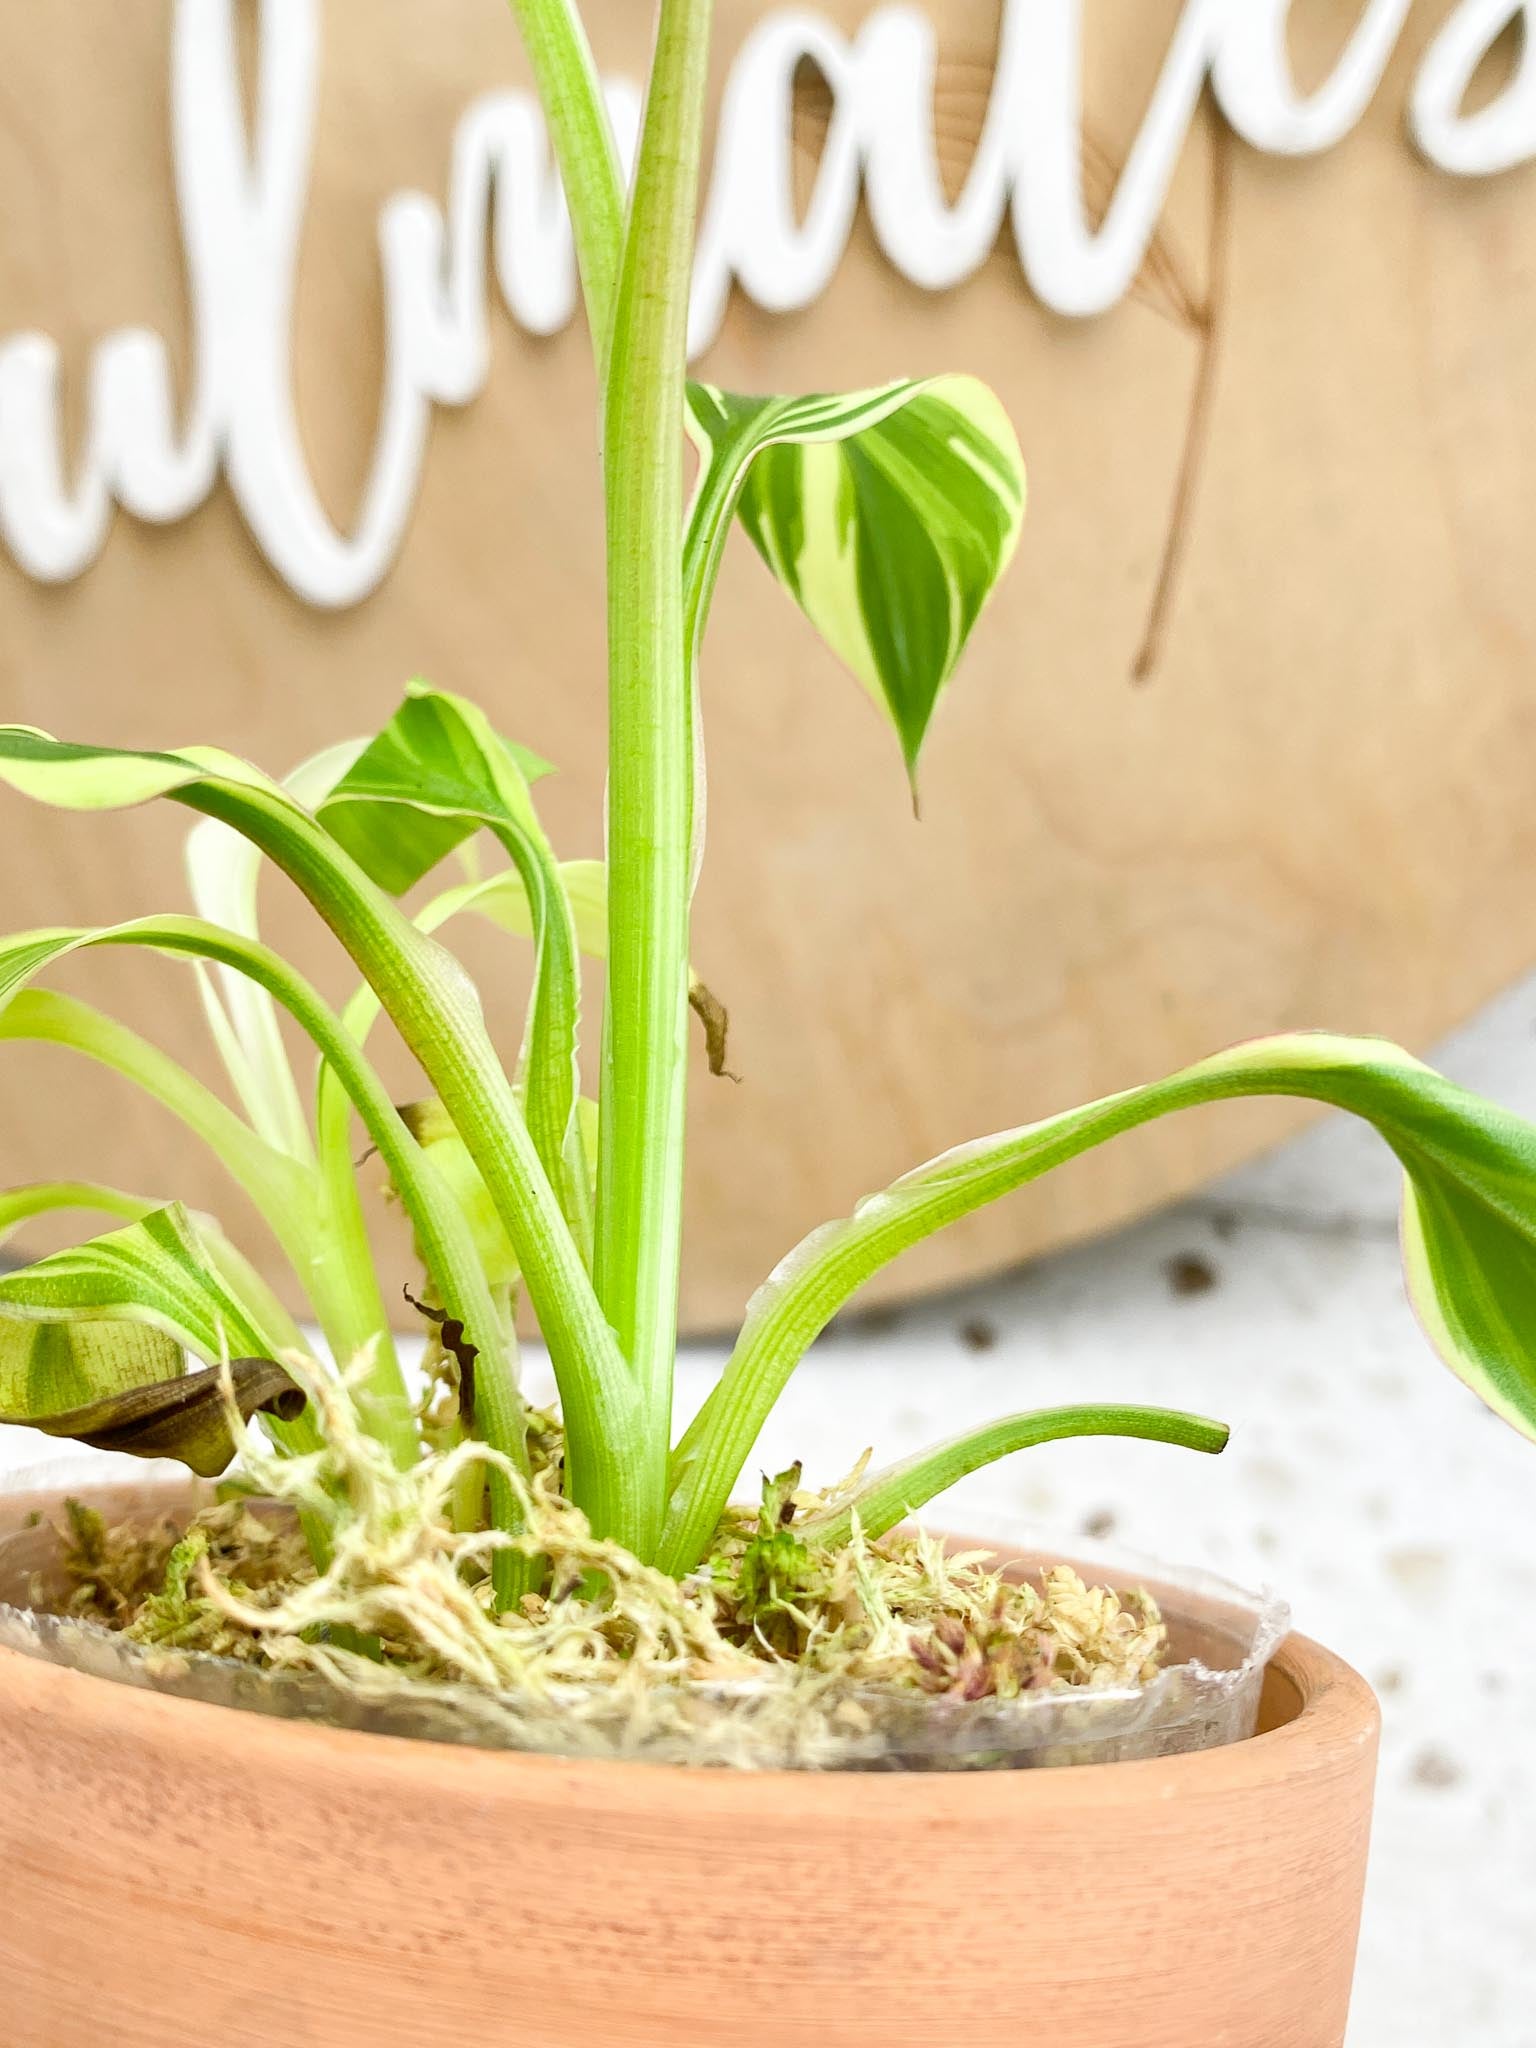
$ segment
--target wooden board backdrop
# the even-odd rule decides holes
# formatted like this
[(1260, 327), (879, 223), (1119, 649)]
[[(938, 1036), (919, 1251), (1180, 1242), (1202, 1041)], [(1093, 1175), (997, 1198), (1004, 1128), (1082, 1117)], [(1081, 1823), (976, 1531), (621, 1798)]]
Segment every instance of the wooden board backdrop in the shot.
[[(1031, 513), (1020, 558), (935, 729), (917, 826), (888, 733), (740, 543), (726, 567), (706, 664), (712, 835), (694, 953), (733, 1014), (739, 1085), (696, 1086), (686, 1288), (692, 1326), (726, 1324), (772, 1261), (807, 1227), (944, 1145), (1160, 1073), (1236, 1037), (1308, 1023), (1392, 1033), (1421, 1048), (1536, 955), (1536, 188), (1528, 171), (1467, 183), (1421, 164), (1402, 133), (1412, 67), (1444, 8), (1418, 6), (1383, 88), (1355, 134), (1316, 161), (1268, 159), (1198, 123), (1146, 271), (1117, 310), (1077, 323), (1041, 309), (1006, 239), (969, 284), (928, 296), (893, 274), (862, 225), (830, 291), (788, 319), (735, 302), (705, 370), (739, 388), (812, 388), (957, 367), (987, 376), (1010, 404), (1031, 466)], [(566, 772), (545, 789), (563, 850), (598, 849), (603, 683), (589, 369), (580, 331), (533, 341), (497, 312), (489, 388), (468, 408), (438, 413), (406, 547), (377, 595), (339, 613), (308, 609), (261, 563), (227, 490), (167, 529), (123, 517), (88, 574), (49, 588), (0, 559), (0, 711), (65, 734), (139, 746), (216, 740), (278, 770), (330, 739), (377, 724), (414, 672), (472, 694)], [(89, 350), (105, 330), (142, 319), (189, 353), (167, 125), (168, 8), (0, 4), (0, 327), (58, 336), (77, 436)], [(490, 0), (407, 0), (329, 0), (315, 161), (294, 316), (298, 410), (323, 499), (345, 524), (374, 436), (382, 358), (377, 213), (405, 185), (443, 197), (453, 125), (475, 93), (525, 80), (513, 33)], [(1291, 1128), (1292, 1110), (1222, 1108), (1145, 1132), (935, 1243), (888, 1280), (901, 1293), (1001, 1267), (1181, 1193)], [(78, 1171), (235, 1213), (219, 1177), (155, 1110), (61, 1053), (7, 1046), (0, 1070), (5, 1179)], [(180, 903), (177, 812), (62, 820), (9, 800), (0, 811), (7, 922), (104, 921)], [(1134, 134), (1178, 12), (1167, 0), (1090, 7), (1088, 172), (1107, 179)], [(71, 968), (69, 983), (210, 1071), (183, 968), (122, 954)], [(979, 124), (997, 29), (997, 0), (948, 0), (941, 13), (940, 137), (953, 176)], [(648, 7), (609, 0), (588, 8), (606, 65), (637, 72)], [(1297, 69), (1322, 74), (1358, 8), (1312, 4), (1297, 13)], [(274, 889), (271, 932), (340, 992), (337, 958)], [(512, 1037), (518, 987), (504, 954), (473, 953)], [(721, 0), (720, 71), (761, 9)], [(1182, 518), (1174, 509), (1199, 407), (1209, 407)], [(1153, 614), (1173, 524), (1177, 572), (1159, 628)]]

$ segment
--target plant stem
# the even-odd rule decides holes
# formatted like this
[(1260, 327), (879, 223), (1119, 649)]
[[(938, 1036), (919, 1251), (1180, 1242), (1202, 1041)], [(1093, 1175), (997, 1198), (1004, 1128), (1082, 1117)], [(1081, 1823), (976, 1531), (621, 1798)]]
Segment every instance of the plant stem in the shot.
[(1226, 1447), (1230, 1433), (1226, 1425), (1201, 1416), (1136, 1406), (1081, 1405), (1026, 1413), (1003, 1418), (909, 1458), (863, 1482), (852, 1500), (830, 1512), (814, 1513), (795, 1524), (801, 1539), (836, 1548), (850, 1540), (856, 1514), (861, 1534), (873, 1541), (964, 1477), (1020, 1450), (1059, 1440), (1100, 1436), (1145, 1440), (1217, 1455)]
[(570, 1491), (598, 1532), (633, 1547), (644, 1531), (637, 1497), (642, 1462), (631, 1453), (639, 1438), (639, 1406), (629, 1373), (485, 1027), (477, 990), (457, 960), (418, 929), (317, 823), (277, 794), (255, 785), (209, 778), (170, 792), (174, 800), (235, 825), (300, 888), (347, 950), (419, 1063), (462, 1137), (512, 1242), (556, 1372), (567, 1429)]
[(690, 688), (682, 588), (683, 436), (687, 328), (712, 0), (663, 0), (614, 316), (605, 433), (609, 604), (608, 971), (603, 1044), (595, 1276), (600, 1299), (639, 1384), (644, 1426), (642, 1557), (654, 1554), (665, 1504), (680, 1250), (685, 1118), (692, 781)]
[(161, 1199), (142, 1197), (97, 1183), (80, 1181), (34, 1182), (0, 1192), (0, 1246), (24, 1223), (39, 1216), (66, 1210), (100, 1213), (135, 1222), (165, 1205)]
[(374, 1368), (358, 1402), (365, 1428), (387, 1446), (398, 1468), (406, 1469), (420, 1457), (420, 1443), (370, 1245), (347, 1138), (349, 1119), (344, 1115), (329, 1147), (322, 1146), (319, 1156), (322, 1216), (321, 1228), (307, 1274), (309, 1298), (337, 1368), (344, 1369), (371, 1343), (374, 1347)]
[(541, 1162), (586, 1265), (591, 1266), (594, 1227), (584, 1163), (580, 1159), (576, 1115), (579, 1086), (580, 957), (574, 920), (551, 846), (537, 829), (491, 828), (514, 865), (529, 904), (535, 950), (535, 975), (525, 1034), (522, 1069), (524, 1116)]
[[(488, 1441), (520, 1465), (526, 1462), (522, 1403), (512, 1371), (505, 1366), (500, 1321), (469, 1230), (454, 1197), (408, 1131), (376, 1073), (335, 1013), (300, 975), (262, 944), (189, 919), (159, 929), (155, 943), (165, 950), (185, 951), (239, 969), (267, 990), (306, 1031), (347, 1091), (395, 1184), (422, 1248), (423, 1258), (446, 1306), (463, 1320), (480, 1353), (479, 1379)], [(374, 1399), (381, 1418), (396, 1432), (411, 1429), (409, 1400), (396, 1365), (393, 1386), (376, 1360)], [(132, 936), (105, 935), (102, 943), (133, 943)]]
[(81, 1001), (51, 990), (26, 989), (0, 1012), (0, 1038), (31, 1039), (73, 1050), (109, 1068), (161, 1104), (207, 1145), (264, 1219), (302, 1285), (333, 1356), (343, 1366), (370, 1340), (375, 1341), (377, 1398), (363, 1397), (364, 1422), (403, 1466), (414, 1461), (419, 1449), (357, 1204), (348, 1160), (344, 1160), (348, 1189), (324, 1185), (315, 1168), (274, 1147), (159, 1048)]
[(573, 230), (601, 391), (605, 381), (624, 236), (624, 191), (618, 153), (590, 46), (573, 0), (510, 0), (533, 70), (564, 186)]

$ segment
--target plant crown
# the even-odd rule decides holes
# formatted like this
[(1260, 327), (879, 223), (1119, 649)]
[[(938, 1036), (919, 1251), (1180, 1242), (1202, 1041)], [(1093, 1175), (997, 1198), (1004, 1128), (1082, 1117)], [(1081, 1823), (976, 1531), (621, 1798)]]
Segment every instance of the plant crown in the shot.
[[(677, 1578), (701, 1564), (778, 1394), (816, 1336), (867, 1280), (920, 1241), (1117, 1134), (1173, 1111), (1250, 1095), (1303, 1096), (1373, 1123), (1402, 1164), (1404, 1257), (1412, 1299), (1444, 1360), (1507, 1421), (1536, 1436), (1536, 1131), (1380, 1040), (1291, 1033), (1237, 1047), (1167, 1078), (964, 1145), (916, 1169), (791, 1250), (755, 1294), (721, 1379), (677, 1442), (672, 1419), (690, 1002), (706, 1023), (711, 1067), (724, 1069), (724, 1015), (690, 971), (688, 913), (705, 837), (698, 667), (717, 571), (733, 523), (890, 722), (912, 779), (933, 713), (1021, 532), (1025, 478), (1016, 438), (995, 396), (965, 375), (811, 397), (745, 396), (686, 381), (686, 328), (711, 0), (662, 0), (637, 160), (627, 187), (574, 0), (514, 0), (570, 202), (597, 375), (608, 558), (609, 740), (606, 864), (556, 858), (533, 801), (546, 766), (460, 697), (416, 683), (380, 734), (312, 759), (281, 784), (216, 748), (134, 752), (61, 742), (28, 727), (0, 728), (0, 778), (26, 797), (76, 810), (109, 810), (164, 798), (200, 815), (186, 842), (192, 910), (100, 929), (32, 930), (0, 944), (0, 1036), (64, 1046), (135, 1083), (214, 1151), (286, 1256), (332, 1361), (346, 1366), (361, 1423), (400, 1471), (469, 1439), (487, 1445), (489, 1481), (455, 1487), (458, 1526), (517, 1531), (530, 1467), (514, 1315), (525, 1296), (550, 1352), (565, 1421), (564, 1493), (596, 1532)], [(320, 1425), (297, 1385), (328, 1369), (252, 1265), (209, 1218), (116, 1188), (59, 1180), (0, 1195), (0, 1234), (56, 1209), (109, 1217), (107, 1232), (0, 1278), (0, 1419), (222, 1471), (243, 1417), (259, 1411), (279, 1453), (314, 1451)], [(1218, 1451), (1222, 1425), (1160, 1409), (1084, 1406), (1010, 1416), (859, 1481), (818, 1537), (877, 1536), (981, 1464), (1055, 1437), (1111, 1433)], [(46, 983), (67, 955), (92, 946), (141, 946), (188, 963), (238, 1110), (142, 1037)], [(377, 1269), (358, 1200), (359, 1125), (410, 1221), (425, 1278), (412, 1284), (452, 1399), (428, 1408), (410, 1395), (389, 1329), (402, 1284)], [(256, 881), (264, 860), (293, 881), (352, 958), (362, 983), (339, 1010), (259, 938)], [(473, 915), (531, 948), (531, 989), (518, 1059), (502, 1064), (474, 986), (440, 934)], [(598, 1100), (581, 1097), (578, 1054), (582, 956), (606, 961)], [(381, 1016), (398, 1032), (423, 1075), (422, 1100), (397, 1106), (368, 1053)], [(509, 1544), (494, 1564), (497, 1599), (520, 1598), (537, 1563)], [(305, 1520), (317, 1557), (328, 1543), (323, 1499)], [(463, 873), (422, 900), (418, 886), (455, 858)], [(295, 1029), (311, 1049), (310, 1073), (289, 1052)], [(685, 436), (697, 458), (685, 503)]]

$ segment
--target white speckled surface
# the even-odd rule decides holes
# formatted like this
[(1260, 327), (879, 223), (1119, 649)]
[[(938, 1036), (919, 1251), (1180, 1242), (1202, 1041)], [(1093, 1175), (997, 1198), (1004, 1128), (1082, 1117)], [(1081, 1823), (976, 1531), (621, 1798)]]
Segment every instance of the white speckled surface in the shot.
[[(840, 1475), (873, 1435), (885, 1459), (1010, 1407), (1081, 1399), (1146, 1400), (1208, 1411), (1234, 1423), (1234, 1446), (1218, 1461), (1143, 1445), (1100, 1443), (1048, 1447), (971, 1478), (946, 1504), (946, 1518), (977, 1529), (1111, 1535), (1116, 1544), (1286, 1590), (1301, 1625), (1353, 1660), (1383, 1694), (1385, 1741), (1373, 1863), (1350, 2048), (1536, 2048), (1536, 1450), (1486, 1413), (1430, 1356), (1402, 1298), (1394, 1233), (1396, 1174), (1374, 1139), (1331, 1123), (1196, 1203), (962, 1297), (833, 1330), (798, 1373), (761, 1449), (765, 1464), (804, 1457), (812, 1475)], [(1508, 997), (1442, 1055), (1450, 1072), (1536, 1114), (1536, 983)], [(80, 1466), (20, 1431), (0, 1445), (0, 1480)], [(713, 1379), (720, 1353), (700, 1346), (682, 1360), (681, 1403), (691, 1410)]]

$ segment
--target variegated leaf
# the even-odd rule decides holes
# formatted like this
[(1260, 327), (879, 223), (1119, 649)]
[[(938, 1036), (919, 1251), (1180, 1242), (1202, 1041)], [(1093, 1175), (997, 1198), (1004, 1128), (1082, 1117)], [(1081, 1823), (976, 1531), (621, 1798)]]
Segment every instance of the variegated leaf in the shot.
[(496, 733), (480, 709), (463, 699), (415, 681), (389, 723), (361, 751), (316, 807), (322, 823), (378, 884), (396, 895), (403, 893), (478, 829), (541, 837), (529, 793), (531, 783), (549, 772), (549, 763)]
[(401, 894), (482, 826), (492, 832), (514, 863), (530, 911), (536, 963), (524, 1044), (522, 1086), (529, 1130), (578, 1244), (590, 1245), (591, 1227), (575, 1129), (580, 991), (578, 941), (558, 862), (537, 819), (528, 786), (548, 765), (497, 734), (481, 712), (466, 700), (414, 682), (392, 720), (364, 750), (319, 807), (320, 821), (378, 885)]
[(974, 377), (948, 376), (859, 393), (796, 398), (740, 396), (703, 385), (690, 386), (690, 429), (704, 464), (689, 523), (684, 585), (694, 646), (701, 635), (731, 515), (735, 511), (767, 565), (892, 721), (911, 776), (942, 691), (955, 670), (971, 631), (1016, 548), (1025, 506), (1024, 466), (1016, 437), (999, 399)]
[(671, 1569), (688, 1569), (701, 1554), (762, 1425), (808, 1344), (866, 1280), (915, 1244), (1113, 1137), (1171, 1112), (1227, 1100), (1269, 1095), (1305, 1097), (1349, 1111), (1375, 1126), (1405, 1168), (1404, 1243), (1409, 1292), (1446, 1364), (1497, 1414), (1536, 1440), (1536, 1126), (1457, 1086), (1387, 1041), (1300, 1032), (1241, 1045), (1167, 1078), (946, 1152), (861, 1203), (850, 1216), (820, 1227), (790, 1253), (753, 1297), (732, 1358), (675, 1454), (673, 1510), (663, 1554)]
[(267, 1358), (237, 1359), (227, 1365), (181, 1374), (181, 1352), (173, 1345), (166, 1356), (154, 1356), (159, 1333), (130, 1326), (87, 1323), (30, 1329), (20, 1325), (0, 1325), (0, 1378), (27, 1352), (27, 1377), (37, 1380), (41, 1358), (53, 1372), (67, 1356), (69, 1374), (111, 1378), (172, 1367), (164, 1376), (135, 1383), (74, 1408), (39, 1413), (0, 1408), (0, 1423), (25, 1425), (53, 1437), (139, 1457), (175, 1459), (203, 1478), (215, 1478), (226, 1470), (236, 1454), (233, 1412), (246, 1422), (259, 1412), (291, 1424), (303, 1413), (306, 1397), (282, 1366)]
[[(178, 1351), (189, 1350), (211, 1365), (233, 1356), (265, 1354), (282, 1347), (292, 1327), (273, 1329), (232, 1281), (223, 1251), (210, 1227), (201, 1226), (182, 1205), (172, 1203), (118, 1229), (0, 1275), (0, 1324), (129, 1323), (160, 1334)], [(82, 1380), (56, 1406), (79, 1406), (105, 1392), (121, 1391), (125, 1380), (110, 1388)], [(12, 1385), (6, 1412), (38, 1401)]]
[[(150, 1211), (124, 1227), (0, 1277), (0, 1423), (23, 1424), (63, 1438), (143, 1456), (176, 1458), (206, 1477), (224, 1471), (234, 1452), (222, 1370), (229, 1352), (262, 1351), (295, 1333), (279, 1309), (263, 1316), (268, 1297), (251, 1275), (259, 1301), (246, 1297), (243, 1265), (212, 1224), (198, 1222), (177, 1204)], [(284, 1424), (297, 1421), (305, 1399), (283, 1367), (264, 1357), (237, 1357), (229, 1368), (231, 1392), (244, 1418), (262, 1410)], [(18, 1213), (37, 1213), (46, 1195), (60, 1208), (69, 1194), (131, 1202), (109, 1190), (61, 1187), (18, 1191)], [(186, 1373), (187, 1350), (209, 1361), (207, 1371)]]

